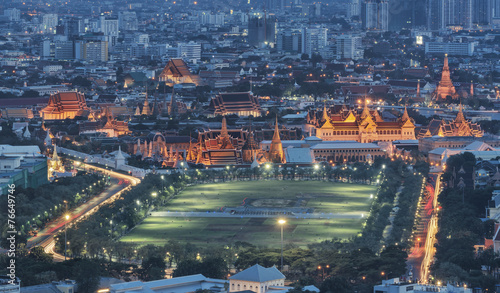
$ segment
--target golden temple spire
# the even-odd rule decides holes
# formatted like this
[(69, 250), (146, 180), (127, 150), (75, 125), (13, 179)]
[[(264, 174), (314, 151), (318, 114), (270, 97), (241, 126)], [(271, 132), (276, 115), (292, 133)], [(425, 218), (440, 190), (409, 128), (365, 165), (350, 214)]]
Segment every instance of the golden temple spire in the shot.
[(330, 117), (328, 116), (326, 104), (325, 102), (323, 110), (322, 118), (324, 121), (328, 121)]
[(361, 115), (361, 119), (363, 119), (369, 116), (370, 116), (370, 111), (368, 107), (368, 100), (365, 99), (364, 107), (362, 112)]
[(410, 119), (409, 114), (408, 115), (406, 104), (405, 106), (403, 116), (401, 118), (402, 121), (405, 122)]
[(149, 107), (148, 95), (147, 86), (146, 88), (146, 94), (144, 103), (142, 111), (142, 115), (149, 115), (147, 116), (151, 115), (151, 111)]
[(277, 117), (276, 115), (276, 120), (274, 133), (269, 152), (269, 161), (273, 162), (274, 163), (282, 163), (286, 162), (284, 155), (282, 144), (280, 137)]
[(461, 103), (460, 101), (459, 109), (458, 113), (455, 119), (455, 122), (462, 122), (466, 121), (466, 120), (463, 113), (463, 108)]
[(274, 142), (275, 141), (281, 143), (280, 134), (279, 135), (278, 120), (276, 115), (276, 119), (275, 128), (272, 141)]

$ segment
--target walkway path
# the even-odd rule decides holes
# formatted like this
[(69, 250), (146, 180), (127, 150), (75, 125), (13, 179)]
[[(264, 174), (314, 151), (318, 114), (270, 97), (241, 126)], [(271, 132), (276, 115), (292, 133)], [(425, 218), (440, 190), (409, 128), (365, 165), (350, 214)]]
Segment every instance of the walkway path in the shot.
[(150, 216), (157, 217), (190, 217), (213, 218), (279, 218), (283, 217), (287, 218), (308, 219), (329, 219), (338, 218), (353, 219), (357, 219), (361, 218), (365, 216), (364, 214), (356, 213), (316, 213), (296, 214), (289, 212), (255, 212), (249, 211), (241, 213), (219, 212), (183, 212), (160, 211), (156, 212), (152, 212)]

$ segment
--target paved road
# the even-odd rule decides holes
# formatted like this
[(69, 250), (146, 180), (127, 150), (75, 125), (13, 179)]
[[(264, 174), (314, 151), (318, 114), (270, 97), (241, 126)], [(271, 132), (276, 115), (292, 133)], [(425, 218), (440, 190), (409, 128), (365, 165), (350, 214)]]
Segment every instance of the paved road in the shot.
[(103, 192), (81, 205), (72, 210), (67, 213), (70, 217), (67, 221), (64, 215), (54, 220), (47, 225), (43, 230), (39, 231), (37, 236), (32, 237), (28, 239), (27, 246), (29, 248), (36, 246), (40, 244), (43, 246), (45, 240), (56, 234), (63, 229), (65, 224), (69, 224), (94, 208), (108, 198), (125, 187), (124, 185), (119, 185), (117, 179), (113, 179), (111, 185), (106, 188)]
[(336, 218), (353, 219), (357, 219), (362, 218), (362, 214), (358, 213), (319, 213), (297, 214), (282, 212), (284, 213), (275, 213), (253, 212), (249, 211), (245, 213), (238, 213), (232, 214), (228, 212), (183, 212), (161, 211), (153, 212), (152, 211), (151, 216), (158, 217), (185, 217), (208, 218), (286, 218), (309, 219), (331, 219)]
[[(79, 221), (90, 215), (99, 209), (104, 204), (115, 200), (123, 192), (130, 189), (130, 187), (137, 184), (141, 181), (137, 178), (90, 165), (86, 164), (84, 168), (99, 171), (111, 176), (111, 184), (101, 193), (85, 203), (68, 212), (69, 218), (67, 221), (64, 215), (52, 221), (34, 237), (28, 238), (27, 247), (31, 248), (35, 246), (42, 246), (46, 252), (54, 254), (54, 261), (64, 261), (64, 256), (54, 252), (55, 243), (54, 238), (55, 235), (64, 230), (65, 224), (69, 226), (76, 221)], [(123, 181), (124, 179), (128, 181)]]

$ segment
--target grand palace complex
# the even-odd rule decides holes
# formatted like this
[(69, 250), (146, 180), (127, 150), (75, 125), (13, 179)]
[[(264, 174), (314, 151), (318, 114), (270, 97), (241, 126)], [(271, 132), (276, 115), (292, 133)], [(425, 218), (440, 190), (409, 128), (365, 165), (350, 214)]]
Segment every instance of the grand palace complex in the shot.
[[(400, 117), (395, 111), (380, 112), (365, 102), (363, 106), (334, 105), (308, 111), (301, 125), (294, 123), (293, 127), (288, 128), (277, 119), (272, 123), (261, 123), (257, 126), (245, 125), (234, 128), (228, 127), (226, 115), (245, 115), (259, 116), (264, 113), (259, 104), (259, 99), (250, 92), (230, 93), (220, 93), (212, 99), (207, 116), (223, 115), (221, 128), (198, 127), (190, 136), (180, 136), (166, 132), (157, 131), (134, 133), (128, 129), (128, 122), (135, 117), (152, 121), (156, 119), (170, 120), (186, 108), (173, 94), (169, 103), (165, 97), (163, 102), (158, 102), (156, 96), (151, 104), (147, 94), (143, 103), (132, 107), (107, 103), (96, 103), (87, 105), (84, 95), (77, 92), (65, 92), (51, 95), (47, 106), (40, 110), (40, 116), (45, 120), (57, 120), (72, 119), (78, 116), (88, 117), (79, 122), (80, 132), (87, 134), (98, 133), (121, 140), (129, 145), (129, 153), (144, 160), (160, 162), (162, 166), (177, 167), (181, 164), (200, 164), (205, 166), (254, 165), (267, 162), (280, 163), (307, 164), (323, 161), (354, 161), (367, 162), (379, 157), (389, 156), (395, 151), (394, 147), (386, 147), (396, 141), (415, 144), (417, 138), (424, 144), (447, 144), (438, 138), (463, 137), (479, 138), (483, 136), (483, 132), (478, 124), (472, 123), (466, 119), (461, 106), (455, 119), (451, 121), (433, 119), (429, 124), (417, 127), (405, 108)], [(455, 97), (455, 92), (450, 80), (447, 57), (445, 57), (442, 79), (435, 93), (440, 99), (449, 96)], [(188, 75), (181, 62), (170, 62), (162, 74), (169, 80)], [(431, 138), (432, 142), (425, 142), (425, 138)]]

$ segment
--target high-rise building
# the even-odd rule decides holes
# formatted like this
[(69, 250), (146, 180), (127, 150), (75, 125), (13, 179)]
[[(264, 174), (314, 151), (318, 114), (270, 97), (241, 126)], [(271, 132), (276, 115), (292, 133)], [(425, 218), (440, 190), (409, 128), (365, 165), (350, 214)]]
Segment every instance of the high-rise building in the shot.
[(297, 29), (292, 29), (289, 28), (278, 31), (277, 38), (277, 50), (283, 52), (293, 52), (297, 53), (302, 52), (302, 34), (301, 30)]
[(302, 31), (302, 53), (312, 56), (312, 54), (320, 54), (328, 45), (327, 33), (328, 29), (320, 26), (315, 27), (305, 28)]
[(492, 0), (491, 4), (492, 10), (492, 18), (499, 19), (500, 17), (500, 0)]
[(387, 1), (376, 1), (368, 0), (363, 3), (361, 12), (363, 28), (368, 30), (372, 30), (387, 31), (389, 22), (389, 5)]
[(446, 28), (444, 13), (444, 4), (445, 0), (429, 0), (428, 3), (428, 7), (427, 16), (428, 14), (427, 25), (428, 29), (431, 30), (435, 31), (440, 30)]
[[(444, 29), (448, 26), (458, 26), (467, 29), (472, 27), (474, 13), (477, 9), (473, 9), (474, 0), (429, 0), (428, 11), (428, 28), (432, 30), (437, 30)], [(483, 0), (487, 2), (491, 0)]]
[(55, 48), (54, 49), (54, 55), (55, 59), (60, 60), (70, 60), (74, 59), (74, 50), (73, 41), (55, 41), (54, 44)]
[(69, 39), (73, 39), (78, 37), (79, 35), (85, 31), (84, 26), (83, 20), (80, 18), (72, 17), (74, 18), (69, 18), (64, 20), (65, 26), (65, 34)]
[(119, 32), (119, 28), (118, 19), (116, 18), (111, 18), (104, 16), (100, 16), (99, 20), (100, 30), (107, 38), (108, 44), (112, 47), (115, 45), (118, 38)]
[(403, 29), (409, 29), (426, 25), (427, 20), (426, 15), (427, 15), (426, 8), (426, 0), (407, 0), (403, 1), (397, 0), (389, 0), (389, 30), (394, 31), (399, 31)]
[(43, 33), (55, 34), (55, 29), (58, 24), (58, 15), (56, 14), (44, 14), (42, 17), (42, 21), (40, 31)]
[(336, 50), (338, 59), (351, 59), (355, 60), (363, 58), (363, 51), (361, 48), (361, 37), (349, 35), (341, 35), (336, 38)]
[(75, 42), (75, 59), (88, 61), (91, 62), (104, 62), (108, 61), (108, 42), (106, 41), (79, 40)]
[(361, 15), (361, 1), (359, 0), (350, 0), (347, 7), (347, 18), (358, 17), (362, 16)]
[(118, 21), (119, 29), (123, 31), (128, 30), (133, 31), (138, 30), (138, 21), (137, 16), (135, 11), (120, 11), (118, 17)]
[(472, 22), (476, 24), (484, 25), (488, 25), (491, 23), (493, 14), (492, 13), (492, 4), (495, 2), (491, 0), (473, 0), (473, 17)]
[(275, 15), (270, 15), (259, 13), (255, 13), (248, 16), (248, 43), (252, 46), (260, 46), (270, 44), (275, 44), (276, 32), (276, 28), (277, 24)]

